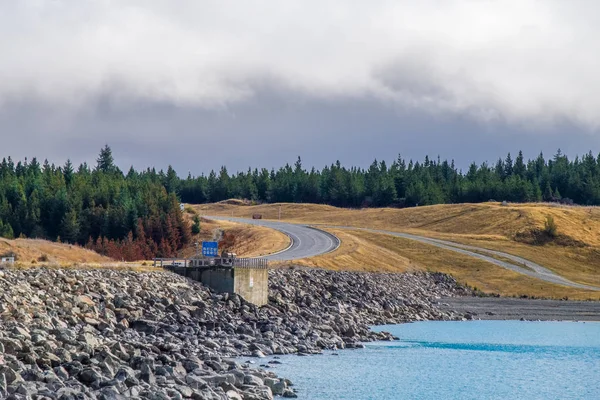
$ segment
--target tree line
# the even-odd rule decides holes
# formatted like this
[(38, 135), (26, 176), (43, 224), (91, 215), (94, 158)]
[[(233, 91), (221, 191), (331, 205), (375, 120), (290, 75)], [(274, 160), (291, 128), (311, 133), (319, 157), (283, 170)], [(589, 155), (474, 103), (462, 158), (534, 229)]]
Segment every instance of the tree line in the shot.
[(194, 177), (180, 178), (171, 166), (164, 172), (149, 168), (141, 171), (130, 168), (126, 174), (115, 165), (110, 147), (106, 146), (101, 151), (94, 167), (83, 163), (76, 170), (70, 161), (58, 167), (45, 161), (42, 165), (35, 159), (14, 163), (10, 157), (3, 159), (0, 165), (0, 236), (10, 238), (18, 237), (39, 238), (82, 245), (114, 258), (129, 260), (147, 259), (156, 256), (171, 257), (190, 244), (192, 233), (199, 231), (199, 220), (190, 225), (185, 221), (179, 206), (180, 201), (197, 204), (235, 198), (266, 202), (301, 202), (326, 204), (343, 207), (405, 207), (446, 203), (476, 203), (490, 200), (520, 202), (557, 201), (587, 205), (600, 205), (600, 155), (594, 157), (592, 153), (571, 160), (560, 151), (547, 160), (541, 153), (536, 159), (525, 160), (521, 151), (514, 160), (510, 154), (493, 164), (471, 164), (466, 172), (459, 170), (452, 161), (431, 160), (428, 156), (422, 161), (405, 160), (400, 156), (389, 165), (384, 161), (374, 161), (368, 169), (342, 166), (339, 161), (321, 169), (305, 170), (299, 157), (294, 165), (287, 164), (277, 170), (257, 169), (229, 174), (225, 165), (220, 171)]
[(559, 150), (552, 158), (546, 160), (543, 154), (532, 160), (525, 160), (520, 150), (514, 161), (510, 153), (491, 165), (486, 162), (480, 165), (472, 163), (466, 172), (459, 170), (452, 161), (431, 160), (428, 156), (421, 162), (407, 161), (400, 156), (389, 165), (384, 161), (374, 161), (368, 169), (343, 167), (339, 161), (320, 170), (313, 168), (309, 171), (303, 168), (300, 157), (293, 166), (288, 164), (278, 170), (256, 169), (229, 175), (226, 167), (222, 167), (217, 174), (214, 170), (207, 176), (194, 177), (190, 175), (185, 179), (179, 179), (171, 167), (164, 176), (165, 187), (170, 191), (178, 192), (183, 202), (196, 203), (215, 202), (231, 198), (249, 199), (264, 202), (302, 202), (327, 204), (342, 207), (405, 207), (446, 203), (474, 203), (492, 200), (518, 202), (558, 201), (586, 205), (600, 205), (600, 154), (596, 157), (590, 152), (582, 157), (571, 160)]
[(3, 159), (0, 165), (0, 236), (8, 238), (40, 238), (85, 246), (113, 258), (129, 260), (147, 259), (156, 256), (168, 257), (175, 256), (179, 250), (189, 243), (191, 237), (190, 228), (183, 218), (176, 193), (165, 189), (164, 180), (153, 170), (138, 172), (131, 168), (126, 175), (115, 164), (110, 147), (106, 146), (101, 151), (95, 167), (91, 169), (85, 162), (75, 170), (70, 160), (63, 166), (50, 165), (47, 160), (41, 166), (36, 158), (15, 164), (10, 157)]

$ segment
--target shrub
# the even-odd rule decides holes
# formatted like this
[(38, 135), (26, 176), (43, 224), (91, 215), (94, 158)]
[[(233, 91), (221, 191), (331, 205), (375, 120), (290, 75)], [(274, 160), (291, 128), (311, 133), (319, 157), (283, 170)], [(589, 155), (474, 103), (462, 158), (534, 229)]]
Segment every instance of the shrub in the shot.
[(39, 258), (38, 256), (38, 261), (41, 262), (47, 262), (49, 261), (49, 257), (45, 254), (42, 254)]
[(14, 232), (12, 226), (8, 223), (3, 223), (1, 219), (0, 222), (0, 237), (3, 237), (7, 239), (14, 239)]
[(221, 251), (228, 251), (232, 249), (235, 246), (236, 242), (236, 237), (233, 233), (227, 232), (225, 232), (222, 237), (220, 241), (219, 239), (218, 246), (220, 250), (221, 248)]
[(545, 222), (544, 229), (544, 233), (548, 236), (553, 238), (557, 236), (557, 226), (552, 216), (548, 215)]
[(192, 234), (199, 234), (200, 232), (200, 219), (196, 214), (193, 219), (194, 222), (191, 229)]
[(196, 215), (197, 213), (195, 209), (190, 206), (186, 206), (184, 209), (186, 213), (192, 214)]

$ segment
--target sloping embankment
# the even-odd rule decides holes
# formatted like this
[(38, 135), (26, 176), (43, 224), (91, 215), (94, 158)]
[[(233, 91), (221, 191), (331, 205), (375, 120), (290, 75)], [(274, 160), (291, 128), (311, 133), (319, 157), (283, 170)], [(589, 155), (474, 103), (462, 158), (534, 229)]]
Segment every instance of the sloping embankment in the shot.
[(273, 373), (247, 367), (225, 359), (229, 356), (318, 352), (323, 349), (360, 347), (361, 341), (390, 339), (390, 335), (371, 332), (368, 325), (427, 319), (453, 319), (463, 317), (449, 311), (440, 311), (432, 303), (440, 297), (466, 293), (451, 278), (440, 274), (372, 274), (307, 270), (271, 270), (270, 304), (259, 309), (236, 296), (214, 294), (199, 284), (173, 274), (161, 272), (149, 273), (111, 270), (37, 269), (0, 271), (0, 395), (34, 396), (39, 395), (51, 398), (114, 398), (125, 397), (233, 399), (270, 399), (274, 393), (294, 397), (289, 381), (278, 379)]

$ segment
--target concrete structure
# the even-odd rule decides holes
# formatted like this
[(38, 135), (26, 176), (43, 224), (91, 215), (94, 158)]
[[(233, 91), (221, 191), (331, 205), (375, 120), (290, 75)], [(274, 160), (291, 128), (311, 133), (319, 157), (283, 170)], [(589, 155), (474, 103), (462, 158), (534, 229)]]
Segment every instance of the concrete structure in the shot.
[(155, 259), (155, 266), (159, 266), (178, 274), (200, 282), (214, 290), (223, 293), (238, 294), (247, 301), (261, 307), (268, 303), (268, 262), (264, 259), (254, 258), (250, 259), (244, 258), (211, 258), (198, 256), (190, 259)]
[(1, 256), (0, 259), (0, 264), (14, 264), (15, 260), (15, 257), (11, 255), (12, 256)]

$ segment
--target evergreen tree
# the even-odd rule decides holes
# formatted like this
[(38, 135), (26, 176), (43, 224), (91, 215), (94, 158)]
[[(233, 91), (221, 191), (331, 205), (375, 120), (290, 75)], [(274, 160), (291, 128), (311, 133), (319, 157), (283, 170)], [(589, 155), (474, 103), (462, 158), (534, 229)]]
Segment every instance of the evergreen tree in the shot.
[(193, 219), (193, 225), (192, 223), (191, 233), (194, 234), (199, 234), (200, 232), (200, 219), (196, 214)]
[(97, 170), (102, 172), (107, 173), (113, 172), (115, 168), (114, 161), (111, 148), (107, 145), (101, 150), (101, 151), (99, 156), (97, 160)]
[(547, 202), (553, 201), (554, 200), (554, 196), (549, 181), (547, 181), (545, 187), (543, 195), (543, 200)]
[(69, 160), (63, 167), (56, 167), (46, 160), (41, 167), (36, 158), (15, 163), (8, 155), (0, 163), (0, 235), (10, 237), (35, 237), (81, 244), (117, 259), (150, 258), (159, 254), (173, 256), (191, 240), (191, 232), (179, 208), (179, 201), (191, 203), (215, 202), (232, 197), (251, 199), (261, 202), (300, 202), (323, 203), (344, 207), (387, 206), (409, 206), (444, 203), (481, 202), (492, 199), (515, 201), (557, 201), (600, 206), (600, 157), (588, 153), (570, 160), (559, 149), (552, 159), (546, 161), (542, 154), (526, 162), (521, 151), (513, 163), (509, 153), (505, 160), (499, 159), (494, 166), (471, 164), (465, 173), (457, 169), (453, 162), (426, 157), (424, 162), (406, 161), (399, 156), (389, 167), (385, 162), (374, 161), (367, 170), (356, 167), (346, 168), (338, 161), (320, 170), (313, 168), (307, 173), (300, 158), (292, 165), (287, 164), (277, 170), (257, 169), (230, 174), (224, 166), (216, 173), (194, 177), (189, 173), (181, 180), (172, 167), (158, 173), (153, 167), (139, 172), (131, 167), (125, 176), (116, 167), (109, 146), (101, 150), (94, 172), (84, 162), (76, 170)]
[(67, 186), (70, 186), (73, 180), (73, 176), (74, 172), (73, 166), (70, 160), (71, 159), (68, 159), (63, 168), (63, 173), (65, 182)]
[(63, 217), (60, 226), (59, 236), (61, 237), (64, 242), (71, 243), (76, 243), (78, 239), (79, 233), (79, 226), (77, 218), (77, 215), (75, 211), (68, 211)]
[(510, 152), (509, 152), (504, 162), (504, 176), (506, 177), (510, 177), (512, 174), (513, 176), (513, 163)]
[(169, 165), (167, 171), (167, 173), (164, 180), (164, 185), (167, 192), (172, 193), (177, 193), (177, 192), (179, 188), (179, 184), (180, 182), (176, 172), (175, 171), (172, 167), (173, 166)]
[(525, 178), (526, 171), (526, 167), (525, 165), (523, 156), (522, 151), (519, 151), (518, 155), (515, 161), (513, 169), (513, 173), (518, 176), (522, 178)]
[(0, 220), (0, 237), (2, 237), (8, 239), (14, 239), (14, 232), (10, 224), (6, 223), (3, 223), (1, 219)]

